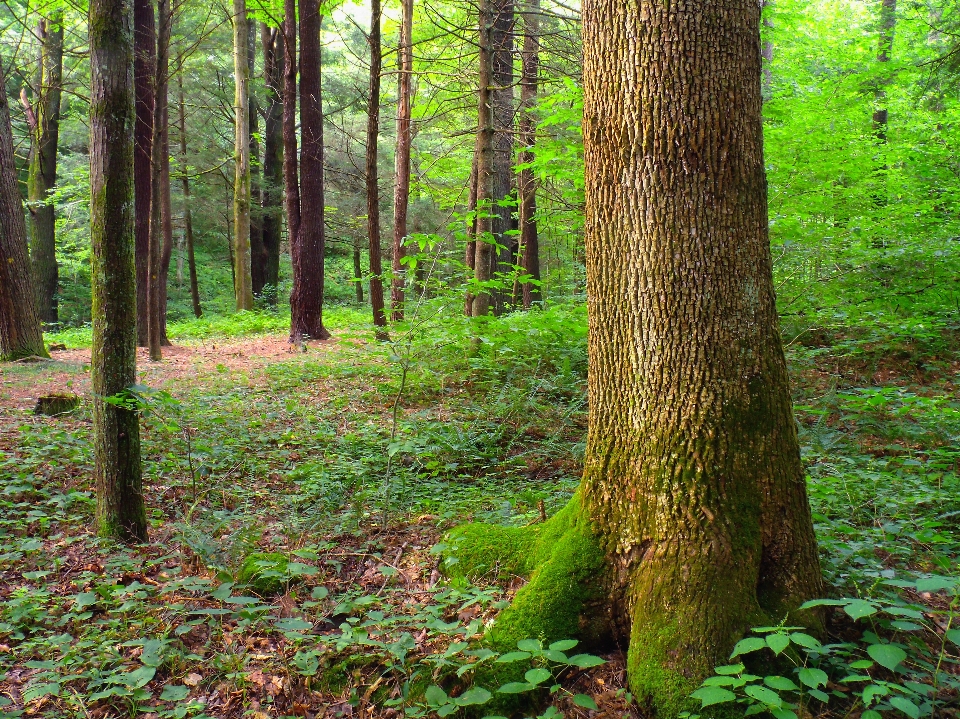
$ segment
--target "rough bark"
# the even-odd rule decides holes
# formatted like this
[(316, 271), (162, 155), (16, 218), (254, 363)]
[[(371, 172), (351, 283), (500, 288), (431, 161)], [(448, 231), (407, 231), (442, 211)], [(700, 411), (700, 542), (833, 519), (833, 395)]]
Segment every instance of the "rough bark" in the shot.
[(136, 99), (135, 154), (134, 178), (137, 294), (137, 319), (138, 345), (146, 347), (148, 343), (148, 305), (147, 296), (148, 260), (152, 185), (151, 181), (153, 125), (155, 98), (156, 62), (156, 27), (153, 0), (134, 0), (134, 66)]
[(161, 232), (162, 241), (161, 245), (160, 274), (158, 301), (160, 305), (158, 314), (160, 329), (160, 339), (162, 347), (171, 345), (167, 335), (168, 278), (173, 246), (172, 205), (170, 175), (169, 112), (168, 84), (165, 80), (163, 106), (161, 120), (161, 172), (160, 176)]
[(301, 212), (299, 229), (295, 242), (291, 247), (293, 271), (293, 289), (291, 295), (291, 324), (290, 341), (297, 344), (309, 339), (323, 340), (330, 337), (322, 322), (322, 308), (324, 281), (324, 182), (323, 153), (323, 117), (320, 75), (321, 57), (320, 35), (321, 19), (318, 0), (299, 0), (300, 78), (300, 118), (301, 132), (300, 189), (301, 207), (310, 210)]
[(391, 308), (394, 321), (402, 321), (403, 313), (405, 276), (403, 262), (405, 254), (405, 240), (407, 233), (407, 219), (410, 185), (410, 157), (412, 141), (411, 103), (412, 68), (412, 40), (413, 0), (401, 0), (401, 18), (398, 51), (398, 102), (396, 132), (393, 247), (392, 258)]
[[(524, 35), (522, 59), (520, 135), (521, 152), (518, 159), (521, 166), (534, 162), (534, 146), (536, 142), (536, 118), (534, 112), (537, 99), (539, 66), (539, 0), (529, 0), (523, 13), (524, 23)], [(539, 285), (540, 273), (538, 230), (536, 220), (536, 181), (532, 168), (525, 167), (520, 170), (518, 180), (520, 237), (519, 242), (520, 263), (524, 273), (534, 281), (522, 283), (522, 305), (528, 309), (542, 298)]]
[(31, 215), (30, 256), (40, 318), (45, 323), (54, 324), (58, 322), (58, 267), (56, 258), (55, 223), (55, 207), (48, 199), (48, 193), (56, 185), (60, 111), (62, 87), (63, 39), (62, 11), (39, 23), (41, 46), (39, 96), (35, 105), (28, 114), (32, 138), (27, 187)]
[(136, 381), (136, 347), (137, 341), (134, 212), (134, 136), (135, 114), (133, 8), (131, 0), (90, 0), (88, 19), (91, 64), (90, 145), (92, 292), (92, 361), (94, 472), (97, 500), (96, 527), (99, 534), (127, 541), (147, 540), (145, 507), (143, 502), (138, 412), (104, 400), (125, 393)]
[(364, 298), (363, 291), (361, 255), (361, 240), (359, 236), (355, 236), (353, 244), (353, 252), (352, 256), (353, 262), (354, 280), (356, 300), (358, 306), (362, 305)]
[(264, 73), (268, 103), (265, 114), (264, 141), (264, 155), (261, 190), (262, 224), (262, 256), (260, 261), (263, 267), (263, 285), (273, 289), (264, 297), (271, 304), (277, 304), (277, 290), (279, 282), (279, 263), (282, 228), (281, 196), (283, 181), (283, 104), (282, 100), (284, 57), (283, 32), (261, 24), (261, 40), (264, 58)]
[[(515, 12), (513, 0), (495, 0), (495, 14), (491, 32), (492, 54), (492, 79), (491, 100), (494, 126), (492, 167), (492, 227), (493, 237), (497, 245), (493, 256), (494, 267), (492, 272), (499, 273), (502, 280), (511, 273), (516, 257), (517, 237), (509, 232), (513, 229), (514, 189), (514, 80), (513, 65)], [(509, 288), (503, 283), (492, 295), (494, 313), (499, 315), (505, 310)]]
[(382, 259), (379, 205), (378, 166), (378, 145), (380, 110), (380, 93), (382, 62), (381, 35), (381, 0), (371, 0), (371, 24), (369, 36), (370, 58), (365, 169), (370, 280), (369, 291), (373, 322), (376, 328), (377, 338), (383, 340), (387, 339), (386, 326), (385, 304), (382, 274)]
[(297, 44), (296, 0), (284, 0), (284, 58), (282, 108), (283, 165), (285, 201), (288, 241), (292, 257), (298, 246), (300, 222), (300, 200), (297, 135), (296, 131), (297, 115), (297, 75), (299, 66)]
[(235, 146), (234, 150), (235, 166), (234, 199), (234, 249), (235, 302), (237, 311), (253, 310), (253, 296), (251, 274), (251, 248), (250, 244), (251, 190), (249, 104), (248, 23), (245, 0), (234, 0), (233, 5), (235, 100)]
[(491, 104), (493, 63), (492, 29), (494, 18), (493, 0), (481, 0), (479, 7), (478, 106), (478, 123), (475, 156), (477, 192), (476, 203), (474, 266), (475, 293), (472, 298), (470, 314), (475, 317), (488, 315), (491, 304), (491, 293), (488, 285), (491, 279), (496, 256), (494, 251), (493, 216), (494, 209), (492, 205), (493, 194), (494, 118)]
[[(13, 137), (7, 95), (0, 91), (0, 361), (14, 360), (30, 356), (48, 356), (44, 345), (28, 251), (27, 233), (15, 162)], [(5, 87), (2, 61), (0, 61), (0, 88)]]
[(202, 316), (202, 311), (199, 294), (194, 247), (194, 238), (190, 195), (189, 168), (187, 149), (186, 118), (185, 99), (183, 89), (183, 67), (178, 75), (179, 107), (179, 137), (182, 171), (181, 180), (184, 205), (184, 227), (192, 303), (194, 315), (198, 318)]
[(462, 573), (474, 565), (500, 563), (531, 578), (490, 629), (488, 642), (512, 649), (519, 637), (539, 636), (551, 641), (572, 632), (586, 639), (629, 638), (628, 677), (631, 691), (653, 716), (673, 717), (689, 707), (688, 693), (726, 657), (751, 623), (807, 622), (817, 628), (819, 619), (795, 610), (823, 590), (776, 312), (767, 224), (767, 201), (762, 139), (759, 4), (753, 0), (727, 0), (687, 7), (659, 0), (590, 0), (584, 6), (584, 111), (587, 287), (589, 315), (589, 423), (583, 482), (569, 506), (537, 529), (466, 527), (453, 542)]
[[(261, 196), (261, 164), (259, 158), (260, 147), (257, 137), (259, 133), (259, 104), (256, 92), (250, 90), (248, 101), (250, 176), (251, 208), (250, 225), (251, 286), (254, 297), (261, 297), (265, 283), (266, 270), (264, 260), (263, 235), (263, 215), (259, 208)], [(248, 40), (247, 47), (248, 72), (250, 78), (256, 77), (257, 21), (248, 18), (247, 23)]]

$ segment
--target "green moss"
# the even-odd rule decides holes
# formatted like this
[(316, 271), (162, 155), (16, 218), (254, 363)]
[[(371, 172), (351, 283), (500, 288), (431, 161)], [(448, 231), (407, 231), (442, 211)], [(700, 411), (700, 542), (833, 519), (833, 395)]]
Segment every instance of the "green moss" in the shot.
[(237, 582), (248, 586), (260, 596), (267, 596), (277, 594), (284, 590), (287, 584), (288, 578), (287, 574), (288, 560), (282, 553), (252, 553), (246, 557), (236, 576)]

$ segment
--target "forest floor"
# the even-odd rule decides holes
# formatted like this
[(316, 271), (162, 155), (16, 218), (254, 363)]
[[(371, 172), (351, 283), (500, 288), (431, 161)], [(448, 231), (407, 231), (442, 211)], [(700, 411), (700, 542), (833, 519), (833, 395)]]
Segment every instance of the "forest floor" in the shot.
[[(479, 357), (467, 358), (462, 337), (451, 327), (386, 346), (369, 340), (362, 328), (337, 332), (338, 339), (292, 353), (282, 334), (178, 340), (159, 365), (140, 357), (145, 495), (150, 523), (150, 546), (126, 549), (93, 537), (88, 348), (55, 350), (50, 361), (5, 366), (0, 374), (0, 715), (54, 717), (341, 717), (444, 716), (485, 698), (471, 682), (475, 665), (497, 659), (474, 642), (517, 587), (445, 582), (436, 547), (449, 527), (471, 520), (530, 525), (563, 506), (577, 484), (585, 432), (585, 354), (582, 312), (503, 320)], [(953, 584), (960, 550), (960, 418), (958, 353), (938, 342), (833, 334), (790, 346), (794, 391), (823, 565), (834, 596), (855, 597), (873, 607), (871, 631), (911, 652), (893, 676), (878, 673), (872, 681), (924, 710), (922, 690), (901, 685), (927, 686), (921, 653), (896, 632), (927, 630), (942, 638), (956, 604)], [(623, 655), (612, 649), (601, 664), (547, 661), (534, 650), (531, 666), (545, 665), (557, 688), (538, 709), (574, 717), (643, 716), (626, 690)], [(955, 651), (941, 640), (934, 695), (939, 716), (953, 715)], [(78, 411), (53, 418), (31, 414), (38, 395), (73, 391), (83, 398)], [(915, 630), (873, 622), (883, 612), (919, 614)], [(845, 685), (830, 681), (850, 717), (863, 713)], [(873, 649), (851, 645), (850, 656), (873, 656)]]

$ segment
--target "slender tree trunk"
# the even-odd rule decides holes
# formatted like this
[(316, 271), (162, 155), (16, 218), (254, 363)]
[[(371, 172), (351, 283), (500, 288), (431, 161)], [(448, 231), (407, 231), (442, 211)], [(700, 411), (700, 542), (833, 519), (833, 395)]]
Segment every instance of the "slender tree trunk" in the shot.
[(154, 9), (154, 0), (134, 0), (134, 68), (136, 88), (135, 163), (134, 177), (137, 295), (137, 329), (138, 345), (146, 347), (149, 343), (148, 331), (149, 317), (147, 294), (152, 185), (152, 148), (155, 101), (156, 59), (156, 46), (157, 42)]
[[(44, 344), (29, 257), (25, 218), (19, 189), (9, 108), (6, 92), (0, 92), (0, 361), (9, 361), (31, 356), (48, 357)], [(0, 60), (0, 88), (5, 87), (2, 58)]]
[(299, 230), (295, 245), (292, 245), (293, 289), (291, 296), (291, 342), (298, 344), (307, 339), (326, 339), (330, 336), (322, 322), (322, 308), (324, 281), (324, 208), (323, 119), (321, 85), (321, 50), (320, 39), (321, 19), (318, 0), (299, 0), (300, 76), (300, 117), (301, 131), (300, 186), (302, 207), (308, 207), (311, 211), (301, 213)]
[(163, 223), (163, 189), (164, 165), (168, 163), (168, 155), (165, 151), (164, 138), (167, 98), (168, 57), (171, 31), (171, 20), (169, 0), (158, 0), (157, 11), (157, 35), (155, 75), (153, 86), (155, 90), (154, 99), (153, 133), (151, 143), (151, 188), (148, 257), (147, 298), (148, 333), (149, 356), (152, 361), (162, 360), (163, 328), (163, 305), (162, 296), (165, 291), (163, 283), (163, 251), (165, 241)]
[[(534, 146), (536, 142), (536, 125), (535, 107), (537, 100), (539, 65), (539, 0), (528, 0), (524, 15), (524, 36), (522, 60), (520, 138), (521, 151), (519, 158), (520, 165), (528, 165), (534, 161)], [(529, 309), (532, 304), (541, 300), (540, 281), (539, 241), (536, 217), (536, 181), (532, 168), (526, 167), (519, 172), (518, 187), (520, 208), (519, 216), (521, 264), (525, 275), (529, 275), (534, 282), (523, 282), (522, 287), (522, 301), (524, 309)]]
[(394, 225), (392, 263), (391, 304), (393, 321), (401, 321), (403, 317), (405, 275), (403, 261), (405, 254), (405, 240), (407, 233), (407, 220), (410, 186), (410, 159), (412, 140), (412, 130), (411, 113), (413, 0), (401, 0), (401, 19), (398, 52), (398, 104), (396, 133), (394, 204)]
[(169, 113), (168, 81), (164, 80), (164, 93), (161, 122), (161, 146), (162, 150), (160, 184), (161, 218), (161, 228), (162, 242), (161, 251), (159, 293), (157, 299), (160, 305), (158, 314), (160, 329), (161, 346), (171, 346), (167, 334), (168, 277), (173, 247), (172, 208), (170, 174)]
[(361, 259), (361, 241), (359, 237), (355, 237), (353, 245), (353, 267), (354, 271), (356, 300), (358, 307), (362, 305), (364, 300), (362, 279), (363, 275)]
[(370, 54), (369, 86), (366, 145), (366, 183), (370, 278), (370, 299), (374, 325), (378, 328), (376, 337), (381, 340), (387, 340), (386, 330), (380, 329), (386, 327), (385, 303), (382, 275), (381, 239), (379, 209), (378, 162), (378, 147), (382, 59), (381, 36), (381, 0), (371, 0), (371, 22), (369, 38)]
[[(885, 208), (888, 203), (888, 190), (887, 185), (889, 166), (885, 158), (886, 154), (888, 123), (888, 110), (886, 106), (886, 86), (890, 80), (884, 72), (875, 89), (875, 108), (873, 114), (873, 127), (881, 160), (875, 174), (876, 180), (876, 188), (874, 192), (874, 205), (879, 209)], [(890, 61), (893, 47), (896, 19), (897, 0), (881, 0), (880, 15), (880, 32), (878, 42), (877, 61), (883, 69)], [(873, 246), (877, 248), (886, 246), (886, 239), (881, 235), (873, 239)]]
[(96, 522), (98, 534), (136, 542), (147, 541), (146, 518), (143, 501), (138, 412), (104, 400), (126, 392), (136, 381), (136, 290), (133, 180), (135, 108), (133, 8), (131, 0), (90, 0), (88, 19), (91, 74), (90, 149), (92, 292), (92, 361), (94, 472), (97, 499)]
[(234, 266), (236, 309), (240, 311), (253, 309), (253, 296), (251, 274), (250, 220), (251, 212), (251, 191), (249, 97), (248, 33), (245, 0), (233, 0), (235, 89), (235, 152), (234, 215)]
[(284, 59), (283, 31), (261, 25), (261, 37), (264, 59), (264, 75), (267, 91), (268, 105), (265, 116), (264, 143), (264, 155), (261, 196), (263, 230), (262, 235), (262, 258), (264, 286), (273, 288), (265, 299), (276, 305), (279, 281), (279, 262), (282, 227), (281, 192), (283, 183), (283, 104), (282, 100)]
[[(471, 166), (471, 172), (468, 182), (468, 194), (467, 217), (465, 257), (465, 264), (471, 275), (475, 274), (477, 240), (476, 242), (477, 226), (478, 170), (478, 162), (479, 154), (475, 145)], [(472, 315), (474, 296), (468, 288), (465, 297), (464, 315), (468, 317)], [(481, 137), (478, 132), (477, 138)]]
[(541, 528), (461, 529), (455, 541), (459, 572), (474, 562), (507, 567), (531, 578), (490, 628), (489, 645), (507, 650), (523, 637), (536, 636), (551, 641), (573, 634), (595, 639), (607, 633), (629, 642), (627, 673), (630, 689), (650, 716), (673, 717), (690, 707), (689, 693), (719, 664), (726, 663), (736, 641), (756, 622), (820, 623), (796, 609), (823, 589), (776, 311), (769, 244), (761, 114), (760, 5), (756, 0), (726, 0), (682, 6), (660, 0), (588, 0), (583, 17), (587, 292), (589, 315), (589, 425), (582, 485), (568, 506)]
[(189, 169), (187, 147), (185, 102), (183, 88), (183, 67), (178, 74), (179, 106), (179, 134), (182, 170), (182, 189), (184, 204), (184, 229), (188, 262), (191, 295), (194, 315), (198, 318), (202, 316), (202, 310), (200, 302), (194, 247), (194, 238), (190, 198)]
[[(259, 133), (259, 105), (255, 91), (250, 90), (248, 113), (250, 142), (251, 188), (250, 243), (252, 292), (255, 297), (261, 297), (266, 283), (266, 273), (263, 240), (263, 214), (260, 210), (261, 190), (261, 164), (259, 158), (260, 147), (257, 137)], [(247, 24), (248, 39), (247, 46), (248, 70), (250, 79), (256, 77), (257, 22), (248, 17)]]
[[(497, 244), (493, 259), (494, 267), (493, 272), (500, 273), (502, 279), (511, 273), (515, 262), (517, 247), (517, 237), (508, 233), (513, 229), (514, 149), (514, 77), (513, 68), (514, 32), (514, 0), (495, 0), (495, 14), (491, 36), (492, 48), (492, 83), (491, 98), (494, 129), (493, 146), (492, 192), (493, 204), (492, 233)], [(493, 293), (494, 314), (502, 314), (506, 307), (507, 288), (503, 286)]]
[(493, 60), (492, 29), (494, 21), (494, 10), (491, 0), (481, 0), (479, 7), (479, 49), (478, 134), (475, 153), (477, 192), (476, 197), (476, 219), (474, 263), (474, 277), (477, 284), (477, 291), (472, 300), (471, 315), (475, 317), (488, 314), (491, 306), (491, 292), (485, 285), (490, 281), (496, 256), (494, 250), (493, 200), (494, 144), (494, 117), (492, 104)]
[(32, 140), (28, 177), (28, 196), (32, 218), (30, 242), (30, 255), (40, 317), (43, 322), (53, 324), (58, 323), (58, 269), (56, 257), (55, 207), (48, 199), (49, 192), (56, 184), (63, 59), (62, 11), (40, 22), (41, 49), (39, 95), (35, 108), (27, 107)]
[[(772, 97), (772, 85), (773, 81), (772, 70), (772, 65), (774, 54), (774, 45), (772, 40), (768, 38), (763, 41), (761, 50), (762, 64), (762, 98), (765, 103)], [(775, 0), (762, 0), (761, 8), (763, 28), (768, 32), (772, 31), (773, 23), (770, 18), (768, 8), (773, 6)]]
[[(300, 203), (297, 134), (296, 130), (297, 118), (297, 75), (299, 66), (297, 37), (296, 0), (284, 0), (284, 59), (282, 107), (283, 167), (288, 242), (293, 266), (296, 267), (299, 261)], [(292, 290), (290, 299), (293, 310), (294, 294)]]

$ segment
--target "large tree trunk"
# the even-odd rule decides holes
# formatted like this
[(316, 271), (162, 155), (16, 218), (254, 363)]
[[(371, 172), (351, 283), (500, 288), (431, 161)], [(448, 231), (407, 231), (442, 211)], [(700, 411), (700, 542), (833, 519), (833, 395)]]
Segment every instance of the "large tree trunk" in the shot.
[(234, 0), (233, 5), (235, 88), (235, 152), (234, 215), (234, 269), (236, 310), (253, 310), (253, 297), (251, 273), (250, 220), (251, 210), (249, 94), (248, 36), (245, 0)]
[(145, 508), (143, 501), (138, 414), (135, 410), (105, 401), (124, 393), (136, 382), (136, 346), (137, 342), (133, 172), (135, 111), (133, 13), (131, 0), (90, 0), (88, 19), (91, 64), (90, 153), (92, 280), (92, 362), (94, 473), (97, 500), (96, 521), (98, 534), (128, 541), (147, 540)]
[[(534, 112), (537, 99), (539, 64), (539, 0), (528, 0), (524, 15), (524, 38), (522, 60), (521, 94), (520, 143), (522, 148), (519, 158), (521, 166), (534, 162), (534, 147), (536, 140), (536, 118)], [(541, 300), (541, 293), (539, 285), (540, 273), (538, 230), (536, 220), (536, 181), (532, 168), (526, 167), (520, 170), (518, 181), (520, 244), (520, 261), (525, 275), (529, 275), (534, 282), (523, 282), (522, 287), (522, 301), (524, 309), (529, 309), (532, 304)]]
[[(251, 168), (250, 172), (251, 180), (250, 184), (251, 200), (250, 229), (251, 281), (253, 296), (260, 298), (263, 292), (266, 271), (263, 241), (263, 214), (260, 210), (261, 188), (261, 164), (259, 160), (259, 143), (257, 137), (259, 133), (259, 106), (256, 93), (250, 89), (248, 101), (248, 113), (250, 144), (249, 150)], [(248, 72), (250, 78), (256, 77), (257, 21), (248, 18), (247, 23), (248, 40), (247, 45)]]
[(148, 328), (149, 320), (147, 292), (152, 182), (152, 149), (156, 70), (156, 30), (153, 0), (134, 0), (134, 65), (136, 100), (136, 112), (134, 170), (137, 297), (137, 329), (138, 345), (146, 347), (148, 343)]
[(28, 113), (32, 134), (32, 142), (28, 178), (28, 196), (32, 218), (30, 244), (30, 255), (40, 317), (43, 322), (53, 324), (58, 323), (58, 267), (56, 257), (55, 226), (55, 207), (48, 199), (48, 194), (56, 184), (63, 59), (63, 38), (62, 11), (39, 23), (41, 46), (39, 95), (36, 105)]
[(284, 20), (283, 24), (284, 44), (284, 59), (282, 107), (283, 167), (288, 242), (292, 259), (294, 254), (298, 251), (298, 241), (301, 218), (296, 124), (297, 120), (297, 75), (299, 66), (297, 44), (296, 0), (284, 0)]
[(491, 0), (480, 0), (478, 21), (479, 31), (478, 125), (475, 152), (476, 210), (473, 261), (476, 292), (471, 299), (470, 315), (476, 317), (488, 314), (491, 306), (491, 293), (487, 284), (491, 279), (496, 257), (494, 249), (493, 201), (494, 143), (494, 116), (491, 99), (492, 93), (493, 58), (492, 31), (494, 12)]
[(674, 717), (689, 706), (688, 693), (726, 657), (751, 623), (809, 622), (816, 626), (818, 617), (796, 614), (797, 607), (823, 590), (776, 312), (769, 246), (761, 116), (759, 3), (754, 0), (727, 0), (682, 7), (662, 0), (592, 0), (584, 6), (584, 115), (590, 414), (583, 483), (569, 505), (546, 524), (526, 529), (464, 528), (452, 542), (461, 561), (453, 570), (472, 573), (484, 563), (531, 576), (490, 630), (489, 642), (512, 649), (521, 637), (630, 638), (627, 667), (630, 689), (653, 716)]
[(179, 106), (179, 139), (182, 168), (182, 187), (184, 206), (184, 226), (192, 302), (194, 315), (198, 318), (202, 316), (202, 310), (200, 302), (194, 248), (194, 238), (190, 198), (189, 169), (187, 150), (185, 101), (183, 89), (183, 70), (182, 65), (178, 74)]
[(291, 296), (291, 323), (290, 342), (300, 343), (307, 339), (326, 339), (330, 336), (322, 324), (322, 308), (324, 281), (324, 179), (323, 156), (323, 120), (320, 70), (321, 62), (320, 30), (321, 22), (318, 0), (299, 0), (300, 76), (300, 110), (301, 130), (300, 187), (301, 207), (310, 209), (301, 213), (299, 230), (291, 249), (293, 269), (293, 290)]
[(380, 104), (380, 92), (382, 61), (381, 38), (381, 0), (371, 0), (371, 27), (369, 36), (370, 56), (369, 85), (366, 143), (366, 184), (370, 282), (370, 300), (374, 325), (377, 329), (377, 338), (381, 340), (387, 339), (386, 330), (380, 329), (386, 327), (385, 305), (382, 275), (381, 239), (379, 209), (378, 162), (378, 147)]
[(171, 18), (169, 0), (158, 0), (157, 22), (158, 26), (154, 89), (154, 113), (152, 125), (151, 156), (151, 184), (148, 256), (147, 297), (148, 339), (149, 355), (152, 362), (162, 359), (164, 303), (162, 297), (165, 292), (163, 272), (163, 253), (165, 241), (163, 224), (164, 194), (164, 167), (169, 159), (164, 143), (164, 131), (166, 123), (168, 57), (171, 33)]
[[(493, 141), (492, 195), (493, 205), (492, 232), (498, 247), (495, 251), (493, 272), (500, 273), (502, 280), (511, 273), (516, 258), (517, 240), (515, 235), (508, 234), (514, 227), (512, 198), (514, 187), (513, 155), (514, 141), (514, 75), (513, 71), (514, 27), (514, 0), (495, 0), (495, 14), (491, 33), (492, 53), (492, 83), (491, 98), (494, 130)], [(494, 314), (499, 315), (506, 309), (507, 285), (502, 285), (493, 295)]]
[(283, 104), (282, 99), (284, 59), (283, 31), (261, 24), (261, 37), (264, 59), (264, 73), (268, 102), (265, 117), (264, 140), (264, 157), (261, 190), (262, 222), (262, 259), (264, 285), (273, 289), (265, 296), (269, 304), (276, 304), (279, 280), (279, 262), (282, 226), (281, 194), (283, 182)]
[[(44, 345), (28, 251), (28, 243), (24, 213), (19, 189), (9, 108), (6, 92), (0, 92), (0, 362), (32, 356), (48, 357)], [(5, 87), (2, 58), (0, 60), (0, 88)]]
[(401, 0), (401, 17), (398, 53), (398, 104), (396, 132), (393, 245), (392, 258), (391, 308), (394, 321), (401, 321), (403, 317), (405, 275), (403, 264), (405, 253), (404, 245), (407, 232), (407, 219), (410, 185), (410, 159), (412, 140), (411, 105), (413, 0)]

